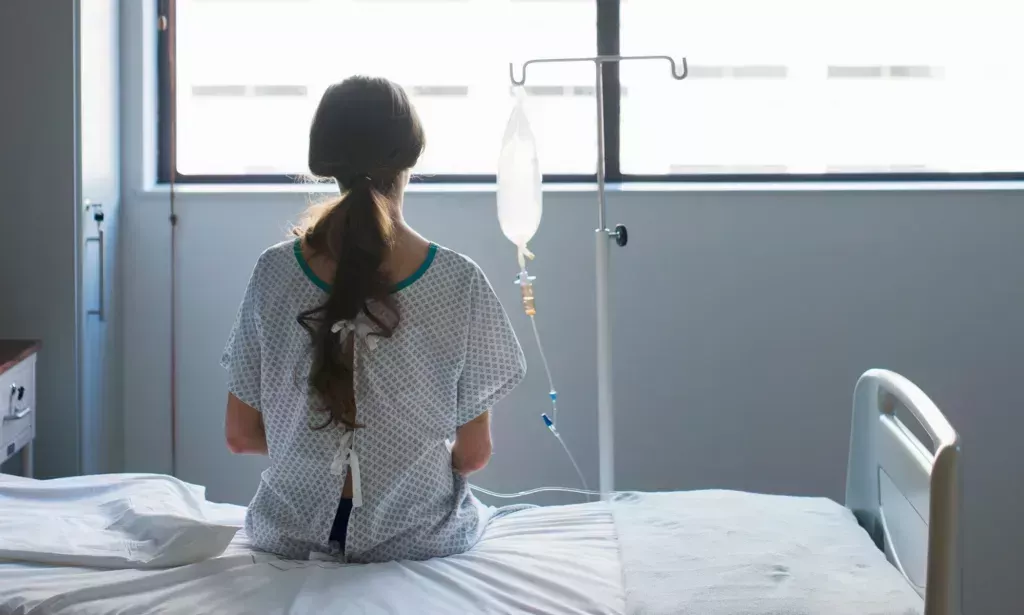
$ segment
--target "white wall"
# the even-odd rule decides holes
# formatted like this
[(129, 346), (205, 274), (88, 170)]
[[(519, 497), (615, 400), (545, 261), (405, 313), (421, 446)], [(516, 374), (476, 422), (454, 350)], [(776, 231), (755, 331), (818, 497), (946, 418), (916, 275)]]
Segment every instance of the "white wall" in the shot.
[[(611, 219), (629, 224), (631, 245), (613, 252), (613, 284), (618, 488), (625, 489), (690, 489), (714, 487), (843, 498), (853, 383), (869, 367), (886, 367), (903, 373), (930, 394), (963, 434), (965, 459), (967, 612), (1002, 612), (1018, 598), (1013, 584), (1024, 563), (1024, 538), (1017, 520), (1024, 501), (1018, 488), (1024, 479), (1018, 452), (1024, 417), (1018, 411), (1018, 379), (1024, 360), (1024, 193), (991, 191), (953, 192), (650, 192), (615, 193), (610, 201)], [(181, 194), (178, 272), (179, 476), (208, 485), (210, 497), (245, 503), (257, 485), (260, 461), (230, 455), (222, 442), (222, 415), (226, 390), (218, 359), (252, 265), (262, 248), (285, 237), (286, 226), (304, 206), (304, 194)], [(407, 216), (427, 237), (473, 256), (488, 273), (522, 338), (532, 369), (529, 379), (496, 413), (494, 461), (475, 482), (501, 491), (547, 484), (575, 485), (572, 469), (537, 417), (546, 407), (546, 382), (513, 285), (514, 252), (497, 227), (492, 193), (423, 193), (407, 196)], [(593, 486), (597, 479), (592, 242), (593, 194), (556, 191), (547, 195), (544, 223), (534, 243), (540, 325), (560, 392), (560, 427)], [(124, 225), (129, 273), (125, 280), (127, 469), (168, 471), (168, 256), (166, 195), (147, 195), (126, 202)]]
[(0, 338), (25, 338), (42, 340), (37, 367), (37, 432), (35, 450), (35, 472), (40, 478), (75, 474), (79, 467), (79, 397), (77, 325), (78, 287), (78, 204), (76, 148), (76, 38), (75, 3), (62, 0), (0, 1), (0, 283), (4, 289), (0, 305)]

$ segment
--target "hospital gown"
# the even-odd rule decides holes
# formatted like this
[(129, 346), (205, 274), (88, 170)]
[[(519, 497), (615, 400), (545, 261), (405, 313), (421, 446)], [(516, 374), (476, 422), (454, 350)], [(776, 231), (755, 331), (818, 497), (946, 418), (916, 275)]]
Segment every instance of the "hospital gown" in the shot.
[[(322, 303), (330, 287), (310, 270), (295, 239), (266, 250), (256, 263), (221, 361), (229, 375), (229, 390), (239, 399), (262, 413), (270, 460), (246, 515), (246, 532), (257, 548), (295, 559), (332, 555), (351, 562), (377, 562), (401, 559), (422, 559), (464, 552), (477, 542), (491, 514), (471, 493), (466, 478), (454, 472), (446, 440), (454, 438), (456, 428), (481, 415), (512, 390), (525, 376), (525, 359), (509, 320), (482, 271), (469, 258), (433, 244), (421, 269), (393, 289), (401, 320), (390, 339), (366, 334), (373, 328), (365, 321), (339, 324), (340, 334), (354, 330), (354, 386), (359, 428), (351, 432), (337, 425), (315, 430), (326, 419), (309, 393), (307, 379), (311, 363), (310, 337), (297, 321), (298, 314)], [(343, 554), (327, 543), (346, 477), (353, 474), (353, 505)]]

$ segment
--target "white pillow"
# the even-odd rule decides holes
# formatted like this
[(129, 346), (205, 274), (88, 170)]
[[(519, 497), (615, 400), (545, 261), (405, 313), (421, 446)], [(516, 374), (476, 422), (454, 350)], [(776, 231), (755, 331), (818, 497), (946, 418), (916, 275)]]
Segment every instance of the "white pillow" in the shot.
[(185, 565), (218, 556), (224, 551), (238, 530), (238, 525), (212, 521), (203, 511), (206, 505), (204, 488), (164, 475), (133, 474), (85, 476), (39, 481), (0, 479), (0, 559), (49, 564), (104, 568), (161, 568)]

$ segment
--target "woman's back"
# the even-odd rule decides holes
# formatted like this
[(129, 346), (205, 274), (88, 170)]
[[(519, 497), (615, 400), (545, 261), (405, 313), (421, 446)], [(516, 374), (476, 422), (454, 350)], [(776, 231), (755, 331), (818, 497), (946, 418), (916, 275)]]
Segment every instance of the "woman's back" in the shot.
[[(446, 440), (454, 440), (455, 430), (487, 410), (521, 380), (525, 372), (524, 358), (506, 317), (483, 274), (468, 258), (433, 245), (419, 271), (395, 287), (394, 298), (403, 320), (390, 338), (374, 337), (372, 323), (362, 318), (355, 326), (354, 390), (360, 428), (350, 432), (338, 425), (313, 430), (321, 420), (314, 400), (307, 395), (304, 375), (310, 369), (309, 336), (293, 316), (321, 303), (329, 287), (307, 267), (296, 240), (272, 247), (263, 254), (254, 271), (238, 321), (259, 323), (259, 331), (237, 328), (224, 357), (231, 369), (234, 393), (242, 400), (257, 400), (265, 425), (271, 463), (248, 510), (246, 529), (257, 547), (292, 558), (307, 558), (311, 552), (330, 553), (328, 540), (346, 468), (352, 475), (355, 505), (349, 519), (345, 556), (348, 561), (369, 562), (442, 556), (464, 551), (476, 543), (489, 515), (470, 492), (465, 478), (454, 472)], [(350, 453), (344, 453), (342, 438), (350, 438)], [(351, 456), (347, 464), (336, 458), (339, 453)]]

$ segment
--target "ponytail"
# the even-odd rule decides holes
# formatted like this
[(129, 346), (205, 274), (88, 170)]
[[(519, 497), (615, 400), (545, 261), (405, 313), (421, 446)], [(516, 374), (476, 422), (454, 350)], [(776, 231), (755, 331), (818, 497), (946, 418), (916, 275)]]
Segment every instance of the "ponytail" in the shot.
[(308, 221), (304, 229), (297, 230), (296, 234), (303, 238), (313, 254), (331, 257), (335, 265), (334, 277), (326, 300), (320, 305), (299, 315), (298, 321), (310, 334), (313, 354), (308, 386), (324, 407), (319, 410), (327, 414), (327, 420), (314, 429), (321, 429), (335, 422), (351, 429), (357, 429), (352, 357), (355, 341), (351, 334), (346, 338), (331, 330), (338, 321), (352, 321), (362, 314), (374, 324), (376, 331), (369, 334), (387, 338), (392, 335), (400, 319), (397, 307), (390, 295), (391, 283), (382, 266), (394, 240), (391, 196), (397, 187), (394, 180), (382, 185), (363, 174), (351, 180), (341, 198), (319, 209), (319, 217)]
[(425, 144), (422, 126), (403, 89), (386, 79), (356, 76), (328, 87), (319, 103), (310, 130), (308, 167), (314, 177), (335, 179), (342, 191), (341, 197), (310, 209), (305, 224), (295, 231), (315, 257), (334, 263), (334, 279), (323, 304), (298, 315), (298, 322), (310, 334), (312, 359), (308, 382), (311, 396), (317, 399), (328, 419), (318, 429), (337, 423), (351, 429), (357, 428), (353, 372), (354, 336), (331, 331), (338, 322), (364, 317), (373, 323), (373, 336), (390, 337), (401, 320), (383, 265), (394, 244), (395, 222), (408, 171), (415, 166)]

